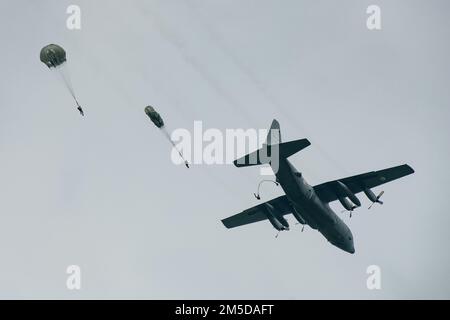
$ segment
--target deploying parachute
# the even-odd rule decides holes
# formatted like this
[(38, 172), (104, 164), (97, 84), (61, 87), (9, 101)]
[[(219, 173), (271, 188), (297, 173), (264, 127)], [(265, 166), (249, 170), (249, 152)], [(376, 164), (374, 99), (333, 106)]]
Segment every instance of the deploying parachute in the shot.
[(66, 64), (66, 53), (64, 49), (58, 45), (54, 44), (50, 44), (41, 49), (40, 56), (40, 60), (51, 70), (55, 70), (62, 78), (66, 86), (71, 94), (77, 105), (77, 108), (81, 115), (84, 116), (83, 110), (79, 104), (72, 86)]
[(186, 167), (189, 168), (189, 163), (184, 159), (183, 155), (177, 148), (175, 144), (170, 137), (170, 135), (165, 127), (164, 121), (163, 120), (159, 113), (151, 106), (147, 106), (144, 110), (146, 114), (155, 125), (157, 127), (161, 130), (166, 137), (173, 146), (180, 156), (184, 161)]

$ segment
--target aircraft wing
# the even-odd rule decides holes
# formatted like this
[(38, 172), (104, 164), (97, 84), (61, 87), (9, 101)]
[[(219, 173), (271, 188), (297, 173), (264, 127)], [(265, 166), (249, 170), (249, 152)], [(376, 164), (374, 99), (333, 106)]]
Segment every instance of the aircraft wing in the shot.
[[(245, 210), (237, 214), (222, 220), (222, 223), (228, 228), (232, 228), (261, 221), (268, 219), (265, 209), (264, 203), (258, 205)], [(282, 216), (288, 214), (292, 212), (289, 201), (285, 195), (266, 202), (273, 206), (275, 210), (275, 214), (278, 214)]]
[(370, 172), (341, 179), (328, 182), (315, 186), (314, 189), (319, 198), (324, 202), (328, 203), (337, 200), (340, 196), (344, 197), (346, 196), (337, 185), (339, 181), (343, 183), (355, 194), (361, 192), (366, 188), (372, 188), (414, 173), (414, 171), (408, 164), (402, 165), (382, 170)]

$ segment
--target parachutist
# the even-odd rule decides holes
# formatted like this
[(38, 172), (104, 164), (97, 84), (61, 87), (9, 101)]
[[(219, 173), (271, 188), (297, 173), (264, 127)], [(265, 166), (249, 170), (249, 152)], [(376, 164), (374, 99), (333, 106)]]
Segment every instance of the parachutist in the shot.
[(157, 128), (161, 129), (161, 130), (166, 137), (183, 160), (186, 167), (186, 168), (190, 169), (190, 166), (188, 162), (183, 156), (182, 152), (179, 150), (174, 142), (171, 138), (169, 133), (165, 127), (164, 121), (163, 120), (160, 114), (151, 106), (147, 106), (144, 110), (146, 114)]
[(54, 70), (58, 72), (64, 81), (67, 88), (75, 101), (78, 110), (83, 117), (84, 115), (83, 110), (79, 104), (71, 83), (68, 71), (65, 66), (67, 62), (66, 53), (64, 49), (60, 46), (55, 44), (49, 44), (41, 49), (40, 55), (40, 59), (50, 70)]

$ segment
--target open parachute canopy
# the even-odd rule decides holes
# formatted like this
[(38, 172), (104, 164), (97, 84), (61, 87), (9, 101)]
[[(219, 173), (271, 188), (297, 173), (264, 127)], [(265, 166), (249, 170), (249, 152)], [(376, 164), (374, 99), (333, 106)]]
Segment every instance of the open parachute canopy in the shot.
[(66, 53), (64, 49), (58, 45), (54, 44), (50, 44), (41, 49), (40, 56), (40, 60), (50, 68), (59, 66), (65, 62), (66, 62)]
[(77, 106), (77, 110), (79, 111), (82, 116), (84, 116), (84, 111), (79, 103), (74, 91), (70, 77), (68, 68), (66, 62), (66, 53), (64, 49), (60, 46), (55, 44), (49, 44), (41, 49), (40, 54), (40, 59), (52, 72), (56, 72), (62, 79), (66, 87), (69, 91), (73, 98)]

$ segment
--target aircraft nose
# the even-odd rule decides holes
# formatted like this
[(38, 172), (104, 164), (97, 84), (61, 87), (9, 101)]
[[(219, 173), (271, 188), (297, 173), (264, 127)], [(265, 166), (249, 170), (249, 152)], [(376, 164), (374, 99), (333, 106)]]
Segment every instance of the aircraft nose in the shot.
[(349, 253), (354, 254), (355, 252), (354, 244), (353, 240), (353, 236), (350, 234), (351, 235), (347, 235), (347, 237), (345, 237), (341, 243), (342, 247), (341, 248), (345, 251)]
[(356, 253), (355, 252), (355, 250), (353, 240), (350, 240), (347, 244), (347, 248), (346, 248), (347, 250), (346, 251), (352, 254)]

